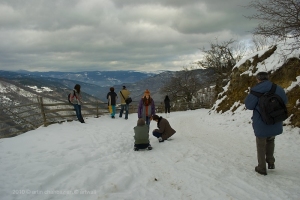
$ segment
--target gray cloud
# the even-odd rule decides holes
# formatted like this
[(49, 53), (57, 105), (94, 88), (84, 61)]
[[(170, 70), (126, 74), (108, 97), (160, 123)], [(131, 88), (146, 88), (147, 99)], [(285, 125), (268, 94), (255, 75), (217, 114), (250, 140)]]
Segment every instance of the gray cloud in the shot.
[(241, 40), (250, 38), (249, 31), (253, 30), (256, 24), (243, 17), (243, 15), (250, 15), (252, 11), (240, 6), (249, 4), (250, 0), (229, 0), (225, 2), (214, 0), (201, 1), (197, 0), (150, 0), (146, 1), (138, 0), (74, 0), (70, 1), (64, 0), (0, 0), (0, 70), (16, 70), (20, 69), (42, 71), (70, 71), (93, 70), (178, 70), (196, 60), (200, 58), (199, 48), (206, 46), (217, 37), (219, 40), (228, 40), (233, 38)]

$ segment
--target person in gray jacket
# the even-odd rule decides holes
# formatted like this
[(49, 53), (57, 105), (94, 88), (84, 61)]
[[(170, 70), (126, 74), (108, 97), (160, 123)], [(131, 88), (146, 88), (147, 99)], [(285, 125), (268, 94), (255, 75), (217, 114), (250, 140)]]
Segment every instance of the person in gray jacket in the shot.
[[(275, 136), (281, 134), (283, 131), (283, 122), (278, 122), (272, 125), (268, 125), (262, 121), (262, 119), (260, 115), (260, 111), (258, 105), (258, 97), (250, 93), (245, 100), (245, 105), (248, 110), (253, 110), (252, 123), (256, 139), (258, 166), (254, 167), (256, 172), (262, 175), (267, 175), (266, 162), (268, 165), (268, 169), (275, 169), (275, 160), (274, 156), (275, 140)], [(268, 72), (259, 72), (256, 77), (258, 83), (252, 89), (253, 91), (261, 93), (265, 93), (271, 90), (272, 84), (268, 79)], [(276, 88), (275, 94), (279, 95), (283, 100), (286, 105), (288, 100), (284, 90), (278, 85)]]
[(135, 132), (134, 139), (135, 139), (134, 146), (134, 150), (137, 151), (140, 149), (146, 149), (151, 150), (152, 148), (150, 144), (149, 137), (149, 128), (146, 124), (144, 119), (140, 118), (137, 122), (137, 126), (134, 127), (134, 134)]

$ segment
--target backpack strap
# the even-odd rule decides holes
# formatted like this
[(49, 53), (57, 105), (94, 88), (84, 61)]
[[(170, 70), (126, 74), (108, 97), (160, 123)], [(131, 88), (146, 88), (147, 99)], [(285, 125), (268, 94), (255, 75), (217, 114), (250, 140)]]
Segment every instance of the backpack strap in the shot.
[(273, 94), (274, 93), (275, 93), (277, 85), (273, 83), (270, 91), (269, 92)]
[(124, 99), (125, 101), (125, 98), (123, 94), (122, 95), (122, 91), (120, 91), (120, 92)]
[(259, 98), (260, 97), (264, 94), (263, 93), (255, 92), (257, 91), (250, 90), (250, 94), (252, 94), (257, 97)]
[[(254, 95), (259, 98), (260, 97), (264, 94), (263, 93), (255, 92), (257, 91), (250, 90), (250, 93)], [(269, 92), (270, 93), (272, 94), (275, 93), (277, 85), (273, 83), (272, 82), (272, 86)]]

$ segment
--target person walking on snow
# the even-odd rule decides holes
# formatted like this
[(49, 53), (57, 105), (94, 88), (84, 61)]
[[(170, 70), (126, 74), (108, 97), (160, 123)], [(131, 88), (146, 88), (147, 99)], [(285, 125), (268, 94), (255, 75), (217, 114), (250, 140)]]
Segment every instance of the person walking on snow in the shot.
[[(254, 167), (256, 172), (262, 175), (267, 175), (266, 162), (268, 165), (268, 169), (275, 169), (275, 160), (274, 156), (275, 140), (275, 136), (281, 134), (283, 131), (283, 122), (278, 122), (271, 125), (267, 125), (262, 119), (258, 105), (258, 97), (250, 93), (247, 96), (245, 100), (245, 105), (248, 110), (253, 110), (252, 123), (256, 139), (258, 166)], [(255, 92), (264, 93), (269, 92), (273, 84), (268, 79), (268, 72), (260, 72), (256, 75), (257, 83), (251, 90)], [(277, 85), (275, 93), (281, 97), (286, 105), (288, 100), (284, 90)]]

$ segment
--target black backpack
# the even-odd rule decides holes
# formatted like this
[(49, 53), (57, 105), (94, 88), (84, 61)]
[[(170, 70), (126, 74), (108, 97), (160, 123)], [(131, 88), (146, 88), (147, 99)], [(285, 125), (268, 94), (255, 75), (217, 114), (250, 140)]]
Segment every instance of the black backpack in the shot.
[[(72, 103), (70, 100), (70, 97), (71, 93), (68, 94), (68, 99), (69, 103), (73, 104)], [(75, 96), (75, 91), (73, 91), (73, 95)]]
[(258, 97), (259, 98), (258, 103), (258, 105), (260, 109), (260, 114), (262, 118), (262, 119), (267, 125), (271, 125), (281, 121), (283, 121), (288, 118), (288, 115), (286, 106), (284, 102), (280, 96), (276, 94), (275, 93), (277, 85), (273, 83), (272, 86), (271, 90), (265, 93), (261, 93), (257, 92), (251, 90), (250, 93)]

